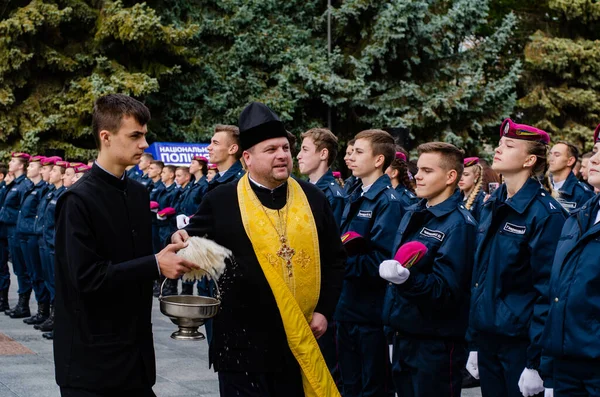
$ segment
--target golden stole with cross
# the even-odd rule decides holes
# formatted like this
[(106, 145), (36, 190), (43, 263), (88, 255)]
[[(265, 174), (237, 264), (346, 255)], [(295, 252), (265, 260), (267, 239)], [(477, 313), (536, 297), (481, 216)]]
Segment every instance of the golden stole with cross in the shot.
[(273, 210), (263, 207), (250, 185), (248, 173), (240, 179), (237, 186), (238, 201), (244, 227), (253, 247), (255, 254), (272, 291), (280, 312), (287, 338), (288, 344), (301, 369), (305, 396), (318, 397), (340, 396), (309, 325), (319, 298), (321, 281), (319, 243), (315, 221), (305, 193), (297, 182), (291, 178), (288, 179), (288, 189), (286, 205), (280, 210)]

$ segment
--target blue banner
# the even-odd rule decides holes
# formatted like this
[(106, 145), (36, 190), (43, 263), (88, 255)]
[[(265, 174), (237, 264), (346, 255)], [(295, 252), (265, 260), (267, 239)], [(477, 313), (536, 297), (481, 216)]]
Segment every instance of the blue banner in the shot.
[(155, 160), (163, 161), (165, 165), (185, 166), (189, 166), (193, 156), (201, 155), (208, 158), (207, 146), (210, 144), (206, 143), (179, 143), (159, 142), (155, 142), (148, 147), (145, 151), (151, 153)]

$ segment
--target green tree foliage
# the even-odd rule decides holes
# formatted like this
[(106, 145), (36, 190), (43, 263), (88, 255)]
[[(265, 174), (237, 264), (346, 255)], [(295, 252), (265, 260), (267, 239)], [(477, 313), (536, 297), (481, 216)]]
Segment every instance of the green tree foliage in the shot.
[(526, 70), (521, 83), (522, 96), (518, 102), (523, 121), (533, 124), (551, 133), (553, 140), (565, 139), (586, 150), (590, 150), (592, 145), (591, 134), (600, 120), (600, 33), (597, 28), (600, 18), (600, 3), (590, 0), (549, 0), (547, 3), (550, 20), (546, 27), (535, 32), (526, 46), (524, 52)]

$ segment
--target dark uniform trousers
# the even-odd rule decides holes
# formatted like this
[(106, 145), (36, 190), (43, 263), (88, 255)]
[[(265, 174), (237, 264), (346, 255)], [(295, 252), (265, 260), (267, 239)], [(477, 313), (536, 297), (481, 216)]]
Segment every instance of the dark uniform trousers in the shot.
[(554, 397), (596, 397), (600, 396), (600, 362), (589, 360), (573, 360), (555, 359), (553, 363), (554, 367)]

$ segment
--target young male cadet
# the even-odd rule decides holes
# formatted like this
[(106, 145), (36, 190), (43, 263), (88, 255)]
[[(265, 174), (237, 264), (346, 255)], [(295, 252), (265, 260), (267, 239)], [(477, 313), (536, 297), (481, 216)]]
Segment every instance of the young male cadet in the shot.
[(391, 326), (394, 330), (392, 369), (396, 392), (399, 397), (426, 396), (461, 396), (462, 370), (467, 360), (465, 340), (469, 310), (469, 289), (475, 248), (476, 222), (468, 210), (463, 206), (461, 192), (456, 188), (463, 170), (463, 153), (453, 145), (440, 142), (431, 142), (419, 146), (418, 172), (415, 176), (417, 196), (423, 200), (408, 209), (399, 226), (393, 252), (406, 243), (417, 240), (427, 247), (427, 253), (416, 265), (408, 269), (396, 260), (385, 260), (379, 267), (380, 276), (389, 282), (383, 313), (384, 323)]
[(207, 237), (232, 251), (235, 260), (229, 264), (218, 283), (223, 293), (220, 311), (213, 321), (213, 334), (209, 352), (210, 361), (218, 372), (221, 396), (261, 397), (340, 396), (315, 340), (325, 332), (338, 298), (343, 274), (343, 251), (338, 231), (329, 204), (321, 191), (311, 184), (290, 178), (292, 159), (286, 131), (278, 117), (264, 104), (253, 102), (243, 110), (239, 119), (241, 145), (248, 173), (236, 182), (222, 185), (207, 194), (187, 227), (173, 234), (172, 241), (181, 241), (190, 235)]
[(343, 190), (336, 181), (330, 168), (337, 155), (338, 149), (338, 141), (336, 136), (329, 130), (322, 128), (315, 128), (301, 134), (303, 139), (300, 150), (297, 156), (299, 168), (301, 173), (309, 177), (309, 181), (319, 188), (326, 196), (332, 208), (336, 221), (340, 226), (342, 214), (344, 209), (346, 196)]
[(354, 176), (362, 181), (351, 194), (344, 210), (342, 221), (342, 230), (343, 236), (350, 232), (356, 233), (364, 238), (366, 249), (348, 253), (344, 281), (341, 296), (336, 310), (338, 355), (344, 397), (363, 396), (388, 396), (392, 390), (389, 374), (388, 346), (384, 332), (382, 321), (382, 307), (387, 283), (379, 277), (378, 267), (381, 262), (392, 257), (392, 248), (396, 232), (404, 211), (388, 176), (384, 173), (395, 157), (395, 144), (390, 134), (381, 130), (367, 130), (356, 135), (353, 152), (350, 157), (349, 164)]
[(554, 145), (550, 151), (549, 160), (549, 170), (552, 176), (553, 189), (559, 191), (559, 196), (557, 200), (567, 211), (571, 212), (580, 207), (586, 202), (594, 196), (593, 190), (588, 187), (585, 183), (580, 182), (572, 171), (579, 155), (578, 150), (575, 146), (567, 142), (559, 142)]
[(138, 163), (147, 144), (145, 137), (150, 116), (149, 110), (139, 101), (124, 95), (112, 94), (100, 98), (95, 102), (92, 118), (92, 133), (99, 149), (98, 158), (92, 169), (62, 195), (56, 206), (56, 285), (54, 339), (54, 357), (56, 377), (62, 396), (108, 395), (113, 396), (154, 396), (152, 386), (155, 382), (155, 363), (151, 319), (152, 297), (152, 282), (161, 274), (170, 278), (177, 278), (197, 266), (179, 257), (174, 253), (185, 244), (171, 244), (155, 256), (152, 251), (151, 229), (148, 192), (144, 186), (128, 178), (125, 172), (126, 167)]
[(211, 163), (217, 165), (219, 172), (208, 184), (208, 192), (220, 185), (240, 179), (245, 174), (240, 159), (242, 156), (242, 149), (240, 145), (240, 133), (238, 127), (230, 125), (217, 125), (210, 144), (207, 148)]
[(28, 191), (32, 184), (27, 178), (25, 174), (30, 155), (26, 153), (13, 153), (9, 165), (9, 171), (12, 175), (13, 180), (7, 185), (7, 193), (0, 214), (0, 222), (5, 225), (7, 233), (8, 245), (13, 271), (17, 277), (19, 299), (17, 305), (12, 309), (5, 311), (5, 314), (15, 318), (22, 318), (30, 316), (30, 312), (29, 303), (32, 287), (30, 276), (27, 270), (21, 247), (20, 240), (16, 226), (22, 199), (26, 191)]
[(140, 173), (135, 173), (133, 179), (139, 182), (146, 187), (148, 191), (152, 191), (152, 179), (149, 175), (149, 168), (152, 161), (154, 161), (153, 155), (150, 153), (143, 153), (138, 166)]

